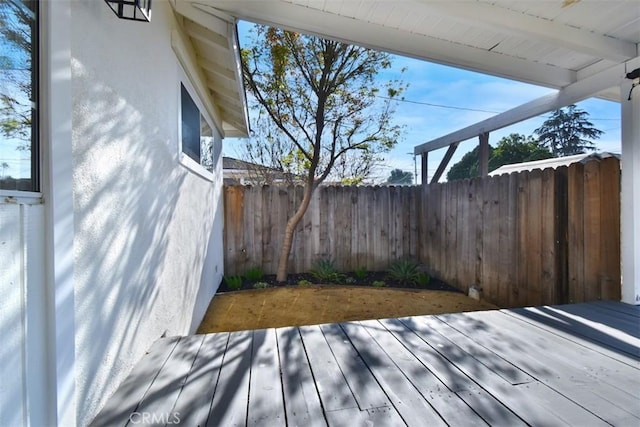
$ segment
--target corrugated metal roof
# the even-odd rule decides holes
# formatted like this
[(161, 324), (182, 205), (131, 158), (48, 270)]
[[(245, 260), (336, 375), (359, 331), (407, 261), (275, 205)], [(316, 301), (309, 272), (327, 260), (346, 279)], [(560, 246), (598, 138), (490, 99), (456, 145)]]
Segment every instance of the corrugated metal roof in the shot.
[(494, 176), (533, 170), (540, 169), (542, 170), (550, 168), (555, 169), (562, 166), (568, 166), (574, 163), (580, 162), (585, 163), (592, 160), (599, 160), (610, 157), (615, 157), (620, 158), (620, 155), (614, 153), (604, 152), (599, 153), (588, 153), (570, 156), (561, 157), (535, 161), (505, 165), (489, 173), (489, 176)]

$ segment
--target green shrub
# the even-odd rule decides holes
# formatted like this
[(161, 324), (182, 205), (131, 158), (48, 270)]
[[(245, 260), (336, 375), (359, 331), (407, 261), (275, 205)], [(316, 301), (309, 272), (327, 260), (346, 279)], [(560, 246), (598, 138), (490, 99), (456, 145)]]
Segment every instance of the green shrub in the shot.
[(302, 279), (303, 280), (299, 280), (297, 284), (299, 285), (297, 286), (310, 286), (312, 283), (310, 281)]
[(415, 285), (417, 284), (421, 273), (416, 262), (408, 259), (402, 259), (394, 262), (390, 265), (387, 271), (388, 277), (401, 283)]
[(344, 283), (349, 284), (355, 284), (357, 282), (355, 278), (349, 276), (344, 279)]
[(269, 287), (269, 285), (267, 282), (263, 282), (259, 281), (253, 284), (253, 289), (265, 289)]
[(251, 268), (246, 271), (245, 276), (249, 282), (256, 282), (263, 278), (264, 274), (263, 270), (259, 267), (256, 266)]
[(344, 275), (338, 273), (333, 261), (330, 259), (320, 259), (314, 263), (314, 268), (309, 272), (313, 277), (319, 281), (323, 282), (332, 283), (341, 283), (344, 279)]
[(361, 280), (365, 278), (367, 274), (367, 270), (365, 268), (361, 267), (358, 267), (354, 272), (355, 277)]
[(385, 287), (386, 285), (387, 284), (383, 281), (377, 280), (378, 281), (373, 281), (371, 284), (371, 286), (376, 287)]
[(235, 276), (224, 276), (224, 280), (226, 284), (228, 289), (233, 290), (239, 290), (242, 286), (243, 281), (242, 276), (238, 275), (233, 275)]
[(418, 275), (417, 279), (416, 284), (421, 287), (427, 287), (429, 283), (431, 278), (430, 277), (427, 273), (421, 272)]

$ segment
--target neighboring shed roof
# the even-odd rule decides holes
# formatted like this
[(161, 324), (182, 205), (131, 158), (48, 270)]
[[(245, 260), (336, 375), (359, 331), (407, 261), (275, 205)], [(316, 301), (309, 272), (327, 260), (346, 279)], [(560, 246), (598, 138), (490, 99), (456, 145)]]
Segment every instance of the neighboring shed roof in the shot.
[(576, 155), (528, 162), (505, 165), (489, 173), (489, 176), (493, 176), (533, 170), (550, 168), (555, 169), (562, 166), (567, 166), (578, 162), (585, 163), (591, 160), (598, 160), (610, 157), (615, 157), (620, 158), (619, 154), (604, 152), (599, 153), (587, 153)]

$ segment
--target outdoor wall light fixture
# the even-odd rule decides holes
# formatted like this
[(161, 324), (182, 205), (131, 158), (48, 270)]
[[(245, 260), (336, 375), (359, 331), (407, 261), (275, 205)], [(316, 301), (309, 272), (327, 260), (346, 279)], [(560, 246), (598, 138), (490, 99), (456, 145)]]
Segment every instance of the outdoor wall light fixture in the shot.
[(638, 68), (634, 70), (633, 71), (626, 74), (626, 78), (632, 80), (632, 86), (629, 93), (628, 98), (629, 102), (631, 100), (632, 94), (633, 91), (636, 86), (640, 85), (640, 68)]
[(104, 0), (117, 16), (122, 19), (146, 22), (149, 22), (151, 18), (151, 4), (152, 0)]

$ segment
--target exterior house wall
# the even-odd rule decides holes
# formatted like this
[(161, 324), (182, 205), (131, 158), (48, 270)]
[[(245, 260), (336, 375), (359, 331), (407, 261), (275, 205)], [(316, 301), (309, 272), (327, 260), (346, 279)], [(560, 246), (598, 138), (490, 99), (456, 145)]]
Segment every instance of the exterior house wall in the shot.
[[(72, 3), (71, 61), (73, 102), (72, 151), (74, 223), (75, 370), (78, 425), (86, 425), (154, 341), (164, 335), (187, 334), (195, 330), (222, 278), (222, 180), (221, 161), (216, 164), (213, 182), (182, 165), (179, 158), (179, 113), (180, 79), (185, 77), (171, 43), (171, 31), (177, 24), (168, 2), (154, 2), (152, 23), (119, 20), (102, 1), (85, 0)], [(215, 143), (222, 144), (218, 134)]]

